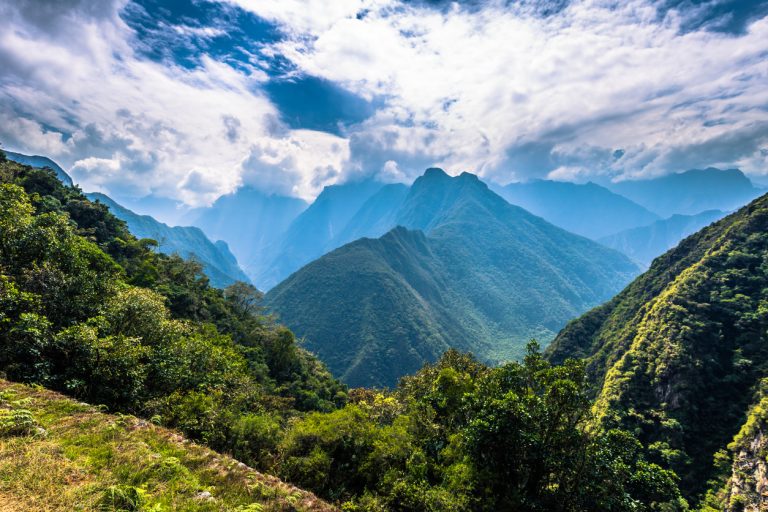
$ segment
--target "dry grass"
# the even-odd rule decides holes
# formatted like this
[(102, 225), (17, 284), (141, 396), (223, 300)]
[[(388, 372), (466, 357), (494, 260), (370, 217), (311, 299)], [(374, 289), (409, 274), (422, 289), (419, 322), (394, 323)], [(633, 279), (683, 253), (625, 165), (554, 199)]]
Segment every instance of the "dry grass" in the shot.
[(158, 512), (165, 511), (331, 511), (336, 509), (309, 493), (298, 489), (270, 476), (258, 472), (231, 458), (190, 442), (178, 434), (133, 417), (109, 415), (46, 390), (0, 381), (0, 407), (6, 410), (22, 408), (29, 410), (41, 428), (28, 435), (0, 435), (0, 512), (35, 511), (64, 512), (98, 510), (119, 510), (114, 508), (99, 509), (99, 502), (108, 489), (137, 489), (143, 498), (141, 507), (135, 510)]

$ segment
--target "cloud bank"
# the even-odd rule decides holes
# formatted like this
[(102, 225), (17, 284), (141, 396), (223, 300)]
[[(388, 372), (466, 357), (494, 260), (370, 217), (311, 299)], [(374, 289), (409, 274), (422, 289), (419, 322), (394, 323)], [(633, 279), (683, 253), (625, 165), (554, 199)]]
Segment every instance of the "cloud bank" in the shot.
[(188, 13), (155, 14), (139, 2), (71, 0), (53, 2), (0, 0), (0, 141), (10, 149), (45, 154), (60, 161), (84, 188), (137, 196), (152, 194), (203, 205), (245, 183), (273, 192), (311, 198), (325, 185), (364, 176), (408, 181), (433, 164), (457, 173), (466, 169), (500, 182), (546, 177), (565, 180), (640, 178), (711, 165), (738, 167), (760, 179), (768, 172), (768, 21), (762, 1), (750, 11), (728, 7), (728, 2), (677, 3), (647, 0), (546, 2), (404, 2), (392, 0), (235, 0), (191, 3)]

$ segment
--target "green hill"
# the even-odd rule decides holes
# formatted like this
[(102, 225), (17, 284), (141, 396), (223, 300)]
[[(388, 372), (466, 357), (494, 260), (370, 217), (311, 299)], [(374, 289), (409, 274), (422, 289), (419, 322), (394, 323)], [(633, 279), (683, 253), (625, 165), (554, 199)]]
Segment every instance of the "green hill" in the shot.
[[(104, 204), (91, 202), (75, 187), (65, 187), (50, 169), (37, 169), (5, 160), (0, 151), (0, 373), (11, 381), (37, 384), (122, 414), (133, 414), (183, 432), (187, 436), (260, 469), (274, 471), (281, 434), (292, 420), (310, 411), (331, 411), (346, 401), (346, 391), (314, 357), (296, 345), (293, 334), (265, 315), (259, 305), (261, 294), (247, 283), (236, 283), (223, 290), (212, 287), (198, 262), (154, 252), (151, 242), (136, 239)], [(0, 428), (16, 429), (16, 419), (25, 425), (24, 412), (11, 412), (0, 417)]]
[(214, 286), (223, 288), (237, 281), (249, 282), (248, 278), (240, 268), (235, 257), (231, 253), (226, 243), (219, 241), (212, 243), (198, 227), (169, 226), (147, 215), (139, 215), (117, 203), (106, 195), (99, 193), (89, 193), (85, 195), (93, 201), (104, 203), (116, 217), (124, 221), (133, 235), (140, 239), (152, 239), (158, 243), (158, 251), (165, 254), (177, 254), (186, 259), (193, 258), (201, 263), (206, 274)]
[(255, 470), (233, 459), (191, 442), (179, 434), (133, 416), (103, 414), (99, 409), (38, 387), (31, 387), (0, 380), (0, 510), (7, 512), (42, 510), (50, 512), (171, 510), (176, 511), (331, 511), (336, 509), (311, 494)]
[(723, 451), (746, 422), (748, 409), (757, 402), (762, 380), (768, 376), (768, 195), (763, 197), (684, 240), (674, 249), (656, 259), (648, 270), (612, 300), (570, 323), (550, 346), (550, 359), (556, 363), (572, 356), (587, 358), (589, 374), (597, 396), (596, 410), (604, 425), (618, 425), (635, 432), (657, 460), (681, 475), (683, 491), (695, 501), (707, 487), (707, 482), (721, 474), (714, 463), (728, 457)]
[(487, 361), (499, 361), (519, 357), (527, 341), (534, 337), (547, 342), (569, 319), (615, 294), (638, 270), (625, 256), (554, 226), (497, 196), (473, 175), (466, 173), (452, 179), (441, 170), (431, 169), (414, 183), (396, 215), (396, 224), (416, 231), (398, 228), (376, 240), (362, 239), (337, 249), (299, 270), (268, 293), (264, 302), (297, 334), (306, 338), (306, 346), (328, 364), (334, 373), (352, 385), (394, 385), (398, 378), (435, 359), (450, 346), (471, 351)]

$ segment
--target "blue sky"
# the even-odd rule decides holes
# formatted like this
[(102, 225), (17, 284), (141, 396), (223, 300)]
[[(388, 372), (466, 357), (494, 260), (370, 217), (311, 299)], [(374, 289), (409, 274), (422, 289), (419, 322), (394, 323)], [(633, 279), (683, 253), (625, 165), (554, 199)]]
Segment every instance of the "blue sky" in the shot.
[(312, 199), (325, 185), (364, 177), (408, 182), (429, 166), (439, 165), (454, 174), (467, 170), (498, 182), (545, 178), (576, 181), (635, 179), (706, 166), (738, 167), (761, 181), (768, 172), (768, 1), (612, 0), (493, 1), (311, 0), (0, 0), (0, 142), (8, 149), (50, 156), (60, 162), (86, 190), (100, 190), (119, 197), (164, 197), (197, 207), (245, 184), (276, 193)]

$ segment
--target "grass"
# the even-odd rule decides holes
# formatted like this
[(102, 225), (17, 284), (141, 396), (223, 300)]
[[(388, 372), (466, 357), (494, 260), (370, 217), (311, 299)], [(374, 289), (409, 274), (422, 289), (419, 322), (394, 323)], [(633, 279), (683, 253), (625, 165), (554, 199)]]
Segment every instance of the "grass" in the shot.
[(288, 511), (331, 511), (336, 509), (311, 494), (289, 485), (274, 477), (260, 473), (233, 459), (186, 440), (181, 435), (132, 416), (104, 414), (94, 407), (70, 399), (39, 387), (21, 385), (0, 380), (0, 512), (35, 511), (45, 512), (72, 511), (224, 511), (257, 512)]

